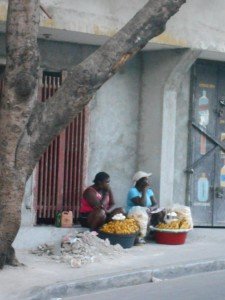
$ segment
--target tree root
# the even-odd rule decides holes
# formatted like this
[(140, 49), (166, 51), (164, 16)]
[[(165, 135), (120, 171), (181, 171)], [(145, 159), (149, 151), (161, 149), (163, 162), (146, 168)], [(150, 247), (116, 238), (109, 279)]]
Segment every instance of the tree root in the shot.
[(0, 269), (4, 269), (2, 268), (6, 265), (8, 265), (16, 267), (20, 266), (24, 266), (24, 264), (20, 263), (16, 257), (14, 248), (11, 246), (7, 249), (9, 250), (5, 253), (1, 253), (0, 256)]
[(0, 269), (4, 269), (3, 268), (6, 263), (6, 254), (2, 253), (0, 255)]

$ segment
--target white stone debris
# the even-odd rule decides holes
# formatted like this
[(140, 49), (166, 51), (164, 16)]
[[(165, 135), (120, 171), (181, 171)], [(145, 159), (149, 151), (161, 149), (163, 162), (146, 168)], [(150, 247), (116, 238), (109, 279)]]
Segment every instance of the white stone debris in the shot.
[(107, 256), (113, 257), (126, 251), (119, 244), (115, 245), (111, 245), (108, 239), (104, 240), (97, 237), (97, 233), (88, 231), (84, 232), (65, 236), (62, 240), (60, 252), (56, 245), (52, 245), (44, 244), (37, 247), (37, 249), (31, 251), (31, 253), (40, 256), (48, 256), (57, 261), (58, 262), (63, 262), (68, 264), (74, 268), (78, 268), (86, 264), (102, 260), (100, 259)]

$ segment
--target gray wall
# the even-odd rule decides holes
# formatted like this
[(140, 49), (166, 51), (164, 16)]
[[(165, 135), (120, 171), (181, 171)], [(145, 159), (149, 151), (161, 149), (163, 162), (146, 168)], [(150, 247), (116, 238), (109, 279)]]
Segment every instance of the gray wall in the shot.
[[(41, 37), (45, 34), (51, 34), (51, 39), (69, 42), (76, 42), (82, 44), (100, 44), (109, 37), (110, 37), (135, 15), (140, 8), (148, 1), (146, 0), (84, 0), (66, 0), (62, 1), (56, 0), (43, 0), (42, 3), (47, 11), (51, 16), (51, 20), (41, 11), (41, 18), (39, 34)], [(167, 21), (165, 32), (152, 40), (147, 47), (156, 46), (165, 46), (185, 47), (208, 50), (215, 52), (225, 52), (224, 34), (224, 15), (225, 5), (224, 0), (218, 0), (214, 1), (210, 0), (188, 0), (173, 17)], [(4, 23), (6, 16), (6, 10), (7, 0), (0, 0), (0, 30), (4, 30)]]
[(111, 183), (117, 204), (124, 207), (128, 190), (132, 183), (131, 179), (136, 170), (137, 152), (138, 121), (139, 109), (140, 72), (140, 59), (138, 56), (130, 62), (118, 73), (101, 87), (95, 98), (91, 103), (90, 108), (90, 115), (89, 154), (89, 162), (88, 166), (89, 172), (89, 184), (91, 183), (96, 173), (100, 171), (105, 171), (109, 173), (111, 177)]
[[(87, 184), (91, 184), (95, 174), (100, 171), (103, 170), (109, 173), (111, 177), (111, 184), (114, 192), (117, 205), (121, 206), (125, 205), (127, 191), (132, 183), (131, 178), (136, 170), (137, 160), (137, 146), (140, 86), (140, 56), (137, 56), (125, 66), (116, 75), (103, 85), (89, 105), (90, 111), (89, 138), (88, 165)], [(55, 42), (39, 40), (39, 44), (41, 56), (41, 67), (47, 70), (58, 70), (67, 69), (79, 63), (90, 54), (97, 49), (97, 47), (66, 43)]]
[(174, 50), (168, 51), (162, 50), (164, 51), (157, 51), (145, 52), (143, 55), (143, 60), (142, 64), (143, 68), (142, 75), (142, 94), (140, 120), (140, 125), (138, 155), (138, 168), (147, 172), (153, 172), (152, 181), (152, 185), (157, 198), (159, 198), (160, 185), (161, 165), (162, 128), (163, 110), (163, 101), (165, 84), (173, 68), (177, 63), (182, 52)]
[[(155, 192), (156, 198), (159, 199), (162, 206), (167, 206), (175, 202), (185, 203), (185, 178), (184, 169), (186, 165), (187, 147), (187, 128), (189, 93), (189, 82), (187, 73), (193, 63), (199, 55), (199, 52), (187, 50), (167, 50), (147, 52), (143, 54), (142, 69), (141, 101), (140, 116), (140, 124), (138, 150), (138, 169), (153, 173), (152, 180), (152, 186)], [(181, 119), (180, 114), (184, 114)]]
[[(136, 58), (130, 62), (118, 73), (114, 77), (104, 84), (90, 104), (90, 111), (88, 173), (88, 184), (91, 184), (94, 176), (99, 171), (104, 170), (110, 174), (112, 186), (114, 192), (117, 205), (124, 206), (127, 192), (131, 184), (131, 178), (136, 170), (137, 152), (138, 121), (139, 109), (140, 73), (140, 57), (136, 55)], [(97, 48), (92, 46), (87, 46), (75, 44), (39, 40), (39, 44), (41, 59), (41, 67), (46, 70), (57, 71), (68, 69), (80, 62)], [(25, 226), (33, 223), (35, 218), (31, 203), (28, 202), (32, 197), (32, 179), (27, 185), (24, 201), (22, 208), (23, 215), (22, 222)], [(0, 51), (0, 55), (4, 56), (4, 46), (1, 42)], [(0, 34), (0, 42), (5, 38)], [(27, 209), (26, 206), (32, 207)]]
[(177, 101), (176, 120), (176, 125), (175, 148), (175, 161), (174, 184), (174, 194), (173, 198), (175, 202), (183, 204), (186, 197), (186, 184), (187, 176), (184, 171), (187, 167), (187, 162), (188, 140), (188, 124), (189, 116), (190, 94), (190, 72), (188, 72), (185, 77), (180, 88)]
[[(187, 50), (164, 50), (160, 51), (143, 52), (131, 61), (118, 73), (103, 85), (89, 105), (90, 112), (88, 165), (87, 184), (91, 184), (95, 174), (102, 170), (108, 172), (111, 177), (111, 183), (118, 206), (125, 206), (127, 192), (132, 183), (132, 176), (136, 171), (141, 170), (153, 173), (152, 184), (157, 198), (163, 198), (166, 193), (160, 194), (162, 184), (166, 183), (164, 190), (170, 189), (169, 197), (178, 202), (184, 203), (185, 199), (186, 178), (183, 172), (186, 166), (187, 146), (187, 126), (189, 94), (189, 75), (186, 76), (181, 87), (175, 87), (176, 76), (185, 71), (180, 72), (180, 65), (185, 65)], [(68, 69), (72, 66), (77, 64), (94, 51), (97, 47), (74, 44), (39, 40), (39, 44), (41, 56), (41, 68), (48, 70), (59, 70)], [(24, 208), (29, 203), (28, 199), (32, 189), (28, 184), (22, 211), (27, 213), (24, 224), (32, 223), (34, 219), (33, 210)], [(4, 56), (3, 38), (0, 34), (0, 56)], [(166, 205), (165, 198), (160, 204)], [(170, 91), (170, 84), (172, 88), (172, 95)]]
[[(38, 41), (40, 56), (40, 64), (42, 68), (51, 71), (59, 71), (69, 69), (79, 63), (97, 49), (97, 46), (82, 45), (74, 43), (68, 43), (52, 41), (44, 39), (39, 39)], [(5, 35), (0, 32), (0, 58), (5, 58)]]
[(68, 70), (79, 63), (98, 48), (94, 46), (85, 45), (81, 45), (73, 43), (69, 43), (57, 42), (40, 39), (38, 42), (39, 46), (40, 53), (41, 59), (41, 67), (49, 71)]

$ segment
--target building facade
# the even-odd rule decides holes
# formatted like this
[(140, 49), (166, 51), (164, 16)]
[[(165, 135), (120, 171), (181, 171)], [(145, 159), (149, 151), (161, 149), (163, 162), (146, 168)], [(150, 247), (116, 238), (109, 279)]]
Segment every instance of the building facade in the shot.
[[(195, 224), (199, 226), (225, 226), (225, 158), (223, 149), (225, 132), (225, 65), (225, 42), (223, 25), (225, 4), (223, 0), (217, 0), (216, 4), (209, 0), (201, 0), (191, 1), (187, 0), (178, 13), (168, 21), (165, 32), (149, 42), (145, 49), (123, 67), (116, 75), (103, 85), (89, 104), (80, 120), (75, 120), (66, 133), (59, 138), (63, 141), (59, 146), (58, 152), (65, 160), (60, 159), (54, 174), (54, 145), (42, 161), (42, 172), (37, 168), (27, 184), (22, 211), (22, 224), (27, 228), (37, 224), (37, 219), (41, 223), (57, 209), (73, 209), (76, 215), (79, 208), (79, 200), (83, 188), (91, 183), (95, 174), (103, 169), (110, 174), (112, 187), (118, 206), (125, 206), (126, 194), (132, 183), (132, 175), (139, 170), (153, 173), (152, 184), (156, 197), (162, 206), (168, 206), (177, 203), (191, 205)], [(147, 1), (143, 0), (122, 1), (86, 0), (42, 0), (42, 4), (39, 43), (41, 58), (40, 88), (42, 92), (41, 100), (45, 101), (43, 94), (57, 89), (69, 69), (83, 60), (123, 26)], [(0, 0), (0, 63), (3, 67), (5, 63), (4, 35), (7, 1)], [(61, 182), (53, 194), (55, 176)], [(48, 209), (41, 215), (40, 211), (44, 205)], [(55, 193), (57, 200), (48, 199)]]

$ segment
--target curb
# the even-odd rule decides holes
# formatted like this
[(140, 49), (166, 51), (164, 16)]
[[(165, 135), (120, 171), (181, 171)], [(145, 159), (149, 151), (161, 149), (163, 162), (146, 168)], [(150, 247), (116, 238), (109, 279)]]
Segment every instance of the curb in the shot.
[(221, 259), (219, 260), (210, 260), (173, 266), (165, 267), (157, 269), (148, 269), (136, 271), (132, 271), (127, 273), (119, 274), (114, 274), (101, 277), (95, 280), (80, 281), (72, 282), (67, 283), (67, 282), (52, 285), (45, 287), (38, 287), (33, 289), (29, 291), (25, 299), (30, 300), (52, 300), (55, 298), (59, 298), (85, 294), (92, 293), (102, 290), (106, 290), (110, 288), (117, 288), (122, 287), (142, 284), (146, 283), (150, 283), (159, 280), (166, 280), (175, 278), (185, 276), (201, 273), (223, 270), (225, 269), (225, 259)]

